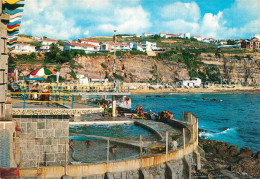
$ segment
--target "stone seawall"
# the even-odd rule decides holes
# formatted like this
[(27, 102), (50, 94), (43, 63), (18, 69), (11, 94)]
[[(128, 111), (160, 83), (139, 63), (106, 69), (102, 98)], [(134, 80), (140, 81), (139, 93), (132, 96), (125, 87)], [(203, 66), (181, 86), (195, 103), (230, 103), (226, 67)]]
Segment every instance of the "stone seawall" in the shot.
[(15, 139), (16, 147), (16, 158), (20, 158), (20, 168), (31, 168), (39, 166), (37, 165), (43, 166), (65, 165), (65, 146), (67, 151), (66, 153), (68, 154), (69, 148), (68, 149), (69, 129), (69, 119), (48, 119), (26, 118), (21, 118), (16, 120), (22, 131)]
[(30, 108), (26, 109), (20, 108), (13, 108), (12, 113), (12, 115), (16, 116), (25, 115), (73, 115), (80, 116), (81, 114), (98, 113), (102, 112), (105, 110), (102, 108), (86, 108), (68, 109), (50, 109), (42, 108), (44, 109), (38, 108)]

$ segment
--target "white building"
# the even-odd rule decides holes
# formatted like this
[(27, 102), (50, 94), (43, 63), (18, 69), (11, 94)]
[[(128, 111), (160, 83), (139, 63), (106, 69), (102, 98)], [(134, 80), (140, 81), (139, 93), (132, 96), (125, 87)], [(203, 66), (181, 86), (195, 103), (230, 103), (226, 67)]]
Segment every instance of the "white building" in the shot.
[(195, 40), (202, 41), (203, 39), (203, 37), (201, 36), (192, 36), (192, 38), (197, 39)]
[(253, 36), (259, 40), (260, 40), (260, 34), (255, 34), (255, 36)]
[(127, 46), (128, 45), (130, 50), (132, 50), (134, 46), (135, 43), (133, 42), (127, 42)]
[(130, 51), (130, 49), (129, 45), (128, 45), (124, 43), (117, 43), (111, 42), (107, 42), (102, 44), (101, 43), (100, 50), (100, 51), (104, 51), (106, 52), (110, 51), (110, 52), (115, 50), (118, 51)]
[(185, 33), (184, 36), (184, 38), (186, 38), (190, 39), (190, 33)]
[(65, 42), (64, 45), (64, 51), (78, 50), (82, 50), (86, 52), (84, 53), (91, 53), (99, 51), (99, 46), (96, 46), (91, 44), (85, 43), (69, 42)]
[(43, 52), (50, 52), (50, 48), (52, 44), (57, 44), (57, 40), (53, 39), (42, 39), (41, 46), (40, 50)]
[(163, 37), (166, 38), (174, 38), (178, 36), (175, 34), (167, 34)]
[(43, 40), (42, 39), (42, 37), (38, 36), (33, 36), (33, 39), (39, 41)]
[(153, 37), (154, 35), (152, 33), (144, 32), (142, 36), (143, 37)]
[(140, 51), (144, 51), (142, 47), (141, 43), (135, 43), (134, 42), (133, 47), (132, 49)]
[(97, 40), (87, 39), (78, 39), (78, 42), (81, 43), (90, 44), (98, 47), (99, 49), (100, 47), (100, 45), (98, 41)]
[(35, 46), (29, 44), (21, 43), (17, 43), (15, 47), (15, 50), (12, 52), (23, 53), (32, 52), (36, 52)]
[(197, 78), (193, 79), (195, 80), (184, 80), (180, 81), (180, 86), (184, 88), (185, 88), (200, 87), (202, 83), (201, 79)]
[(165, 38), (166, 34), (166, 33), (161, 32), (159, 35), (160, 37)]
[(144, 52), (145, 51), (150, 51), (157, 50), (157, 46), (156, 42), (143, 41), (142, 43), (141, 41), (141, 46)]

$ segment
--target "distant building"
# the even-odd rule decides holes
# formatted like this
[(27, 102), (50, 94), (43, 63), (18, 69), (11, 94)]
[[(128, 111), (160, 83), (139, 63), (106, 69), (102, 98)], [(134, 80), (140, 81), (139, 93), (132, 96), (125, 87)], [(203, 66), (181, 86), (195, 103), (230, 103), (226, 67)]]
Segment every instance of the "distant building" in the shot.
[(154, 35), (154, 34), (146, 32), (144, 32), (142, 36), (145, 37), (153, 37)]
[(133, 35), (125, 35), (120, 37), (124, 38), (132, 38), (136, 36)]
[(52, 44), (57, 44), (57, 40), (53, 39), (42, 39), (41, 44), (40, 51), (45, 52), (50, 52), (50, 48)]
[(78, 42), (81, 43), (90, 44), (98, 47), (99, 49), (100, 47), (99, 41), (90, 39), (78, 39)]
[(192, 80), (184, 80), (180, 81), (180, 86), (184, 88), (199, 87), (201, 86), (202, 82), (200, 78), (196, 78)]
[(201, 36), (192, 36), (192, 38), (197, 39), (195, 40), (202, 41), (203, 39), (203, 37)]
[(184, 38), (186, 38), (190, 39), (190, 33), (185, 33), (184, 36)]
[(39, 41), (43, 40), (42, 39), (42, 37), (38, 36), (33, 36), (33, 39)]
[(260, 34), (255, 34), (255, 36), (253, 36), (259, 40), (260, 40)]
[(91, 83), (107, 83), (108, 81), (108, 79), (105, 79), (104, 76), (103, 76), (100, 74), (92, 73), (94, 74), (90, 73), (91, 74), (87, 73), (89, 74), (77, 74), (76, 76), (79, 81), (79, 83), (85, 85), (89, 85)]
[(202, 41), (202, 42), (209, 43), (214, 43), (216, 40), (212, 38), (206, 39), (208, 38), (204, 38)]
[(140, 51), (144, 51), (142, 47), (141, 43), (135, 43), (134, 42), (133, 47), (132, 49)]
[(17, 43), (15, 47), (15, 50), (12, 52), (20, 53), (35, 52), (36, 52), (35, 46), (29, 44), (21, 43)]
[(167, 33), (165, 33), (161, 32), (159, 35), (160, 37), (165, 38), (165, 37)]
[(163, 37), (166, 38), (176, 38), (178, 36), (175, 34), (167, 34)]
[(182, 33), (178, 33), (180, 34), (176, 34), (176, 37), (180, 38), (184, 38), (184, 34)]
[(132, 50), (134, 46), (134, 42), (127, 42), (127, 46), (128, 45), (130, 50)]
[(111, 42), (108, 42), (101, 44), (100, 49), (100, 51), (105, 51), (105, 52), (117, 50), (115, 51), (130, 51), (130, 49), (129, 45), (128, 45), (124, 43), (117, 43)]
[(243, 40), (241, 43), (241, 48), (258, 49), (260, 48), (260, 40), (259, 42), (258, 38), (254, 38), (250, 40)]
[(142, 43), (141, 41), (141, 46), (144, 52), (145, 51), (150, 51), (157, 50), (157, 46), (156, 42), (143, 41)]
[(99, 46), (96, 46), (91, 44), (85, 43), (69, 42), (65, 42), (64, 45), (64, 51), (78, 50), (82, 50), (85, 51), (86, 55), (88, 53), (98, 52), (99, 50)]

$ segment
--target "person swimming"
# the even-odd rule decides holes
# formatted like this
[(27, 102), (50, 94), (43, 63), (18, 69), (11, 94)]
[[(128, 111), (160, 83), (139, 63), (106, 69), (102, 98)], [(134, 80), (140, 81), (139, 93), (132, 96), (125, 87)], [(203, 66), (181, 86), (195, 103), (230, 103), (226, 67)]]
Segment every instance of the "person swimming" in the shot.
[(112, 145), (114, 146), (110, 147), (111, 152), (114, 154), (117, 150), (117, 145)]
[(85, 145), (90, 146), (92, 145), (92, 142), (88, 140), (86, 140), (85, 143)]
[(69, 143), (69, 146), (72, 147), (75, 145), (72, 139), (71, 139)]

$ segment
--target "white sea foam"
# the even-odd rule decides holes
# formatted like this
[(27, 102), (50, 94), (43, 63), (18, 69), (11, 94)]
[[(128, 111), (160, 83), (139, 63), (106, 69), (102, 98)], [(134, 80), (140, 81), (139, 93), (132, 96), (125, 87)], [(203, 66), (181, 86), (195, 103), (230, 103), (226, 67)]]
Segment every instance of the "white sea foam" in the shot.
[(237, 128), (236, 127), (234, 128), (228, 128), (223, 131), (215, 133), (213, 132), (203, 132), (199, 133), (199, 136), (202, 137), (206, 138), (206, 139), (219, 136), (219, 135), (223, 135), (224, 134), (229, 135), (227, 133), (237, 132), (236, 131)]

